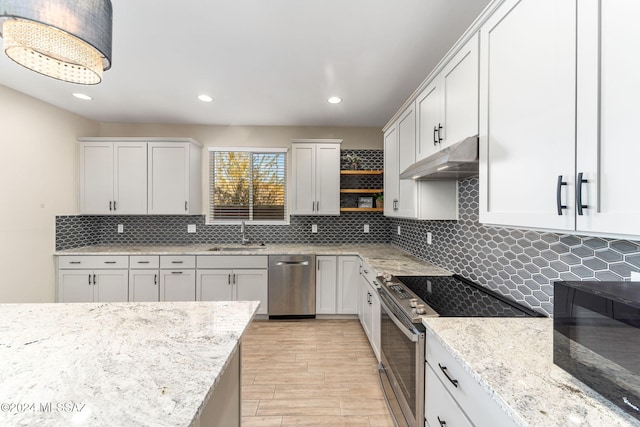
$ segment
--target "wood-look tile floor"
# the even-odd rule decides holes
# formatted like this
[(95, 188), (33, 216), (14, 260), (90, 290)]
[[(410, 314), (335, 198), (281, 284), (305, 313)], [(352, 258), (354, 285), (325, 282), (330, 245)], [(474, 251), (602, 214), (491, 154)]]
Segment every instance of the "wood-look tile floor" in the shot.
[(383, 396), (377, 373), (377, 361), (366, 336), (358, 320), (326, 320), (317, 319), (300, 321), (253, 321), (243, 339), (242, 348), (242, 427), (302, 426), (394, 427)]

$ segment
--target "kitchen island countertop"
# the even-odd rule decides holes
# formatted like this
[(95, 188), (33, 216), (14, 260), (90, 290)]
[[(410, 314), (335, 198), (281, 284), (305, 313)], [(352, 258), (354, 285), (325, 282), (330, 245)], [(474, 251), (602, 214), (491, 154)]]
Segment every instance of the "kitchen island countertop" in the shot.
[(464, 368), (509, 415), (517, 425), (547, 427), (588, 426), (599, 427), (603, 426), (614, 427), (640, 426), (640, 422), (623, 411), (560, 368), (553, 364), (553, 320), (548, 318), (427, 318), (422, 321), (427, 328), (427, 340), (435, 338), (445, 347)]
[[(228, 255), (261, 255), (294, 254), (331, 255), (360, 255), (378, 274), (387, 273), (395, 275), (416, 275), (433, 276), (452, 275), (448, 271), (412, 255), (394, 246), (387, 244), (314, 245), (308, 244), (267, 244), (263, 247), (253, 244), (242, 247), (237, 244), (213, 244), (173, 245), (100, 245), (56, 251), (54, 255), (60, 256), (71, 255), (212, 255), (217, 256)], [(239, 248), (239, 250), (225, 251), (220, 248)]]
[(185, 426), (195, 425), (230, 361), (237, 353), (241, 337), (254, 316), (258, 302), (167, 302), (160, 303), (25, 304), (0, 304), (0, 358), (2, 365), (0, 372), (0, 426), (20, 425), (61, 426), (77, 425), (98, 426), (130, 425)]

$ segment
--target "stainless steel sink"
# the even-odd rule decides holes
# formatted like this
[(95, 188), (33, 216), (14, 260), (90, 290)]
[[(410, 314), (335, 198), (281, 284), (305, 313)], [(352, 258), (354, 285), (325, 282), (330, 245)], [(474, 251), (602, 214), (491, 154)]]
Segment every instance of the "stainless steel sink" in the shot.
[(231, 251), (246, 251), (263, 250), (267, 248), (264, 246), (242, 246), (238, 247), (213, 247), (207, 250), (210, 251), (216, 252)]

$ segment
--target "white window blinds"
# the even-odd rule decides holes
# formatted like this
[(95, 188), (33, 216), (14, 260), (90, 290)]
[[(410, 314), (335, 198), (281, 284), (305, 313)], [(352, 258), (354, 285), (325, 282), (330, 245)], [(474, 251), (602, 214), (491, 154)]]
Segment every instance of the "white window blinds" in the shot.
[(216, 149), (210, 151), (210, 217), (212, 221), (232, 221), (236, 220), (277, 222), (286, 220), (286, 152), (278, 151), (271, 152), (261, 151), (225, 151)]

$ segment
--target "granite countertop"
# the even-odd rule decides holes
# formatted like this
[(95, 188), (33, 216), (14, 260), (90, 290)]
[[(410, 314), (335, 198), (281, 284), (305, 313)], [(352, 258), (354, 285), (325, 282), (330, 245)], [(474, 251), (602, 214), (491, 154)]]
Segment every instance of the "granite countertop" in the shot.
[[(341, 255), (360, 255), (379, 275), (386, 272), (395, 275), (452, 275), (448, 271), (425, 261), (421, 260), (398, 248), (387, 244), (328, 245), (292, 244), (268, 244), (262, 247), (252, 244), (242, 247), (236, 244), (214, 244), (180, 245), (107, 245), (91, 246), (58, 251), (53, 254), (57, 256), (70, 255), (211, 255), (215, 256), (230, 255), (265, 255), (288, 254)], [(224, 250), (211, 251), (211, 248), (239, 248), (239, 250), (228, 251)]]
[(254, 315), (259, 302), (165, 302), (159, 303), (28, 304), (2, 304), (0, 308), (0, 425), (66, 426), (71, 425), (109, 426), (120, 425), (189, 426), (196, 421), (230, 360), (237, 350), (240, 339)]
[(427, 333), (434, 332), (436, 337), (514, 420), (517, 425), (546, 427), (555, 426), (609, 426), (640, 426), (640, 422), (626, 413), (560, 368), (553, 364), (553, 320), (548, 318), (543, 319), (501, 318), (427, 318), (423, 322), (427, 328)]

